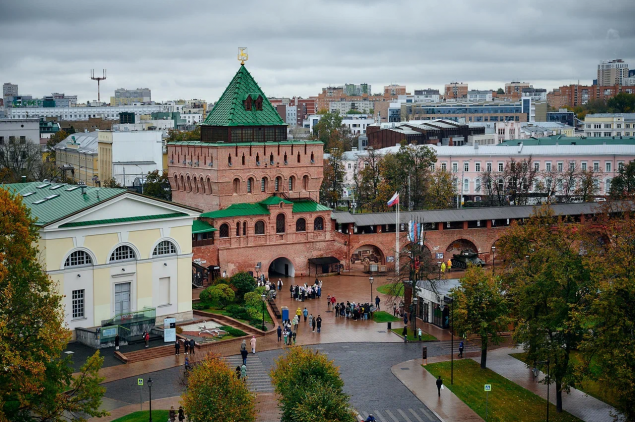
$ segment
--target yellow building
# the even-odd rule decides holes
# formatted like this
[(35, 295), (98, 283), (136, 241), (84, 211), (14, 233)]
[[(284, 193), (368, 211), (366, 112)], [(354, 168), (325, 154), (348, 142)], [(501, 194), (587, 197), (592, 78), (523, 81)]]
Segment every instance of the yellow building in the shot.
[[(7, 185), (3, 187), (21, 195), (37, 221), (41, 237), (39, 244), (43, 266), (64, 296), (66, 322), (70, 330), (85, 333), (91, 330), (79, 330), (126, 322), (141, 314), (152, 317), (152, 324), (161, 322), (166, 317), (174, 317), (178, 321), (192, 319), (191, 283), (192, 279), (192, 223), (200, 213), (196, 209), (136, 194), (122, 189), (102, 188), (33, 182)], [(100, 331), (92, 329), (97, 336)]]
[(56, 164), (62, 171), (67, 179), (93, 186), (98, 181), (99, 173), (97, 146), (97, 132), (91, 132), (89, 133), (78, 133), (70, 136), (65, 140), (59, 143), (55, 146), (56, 154)]

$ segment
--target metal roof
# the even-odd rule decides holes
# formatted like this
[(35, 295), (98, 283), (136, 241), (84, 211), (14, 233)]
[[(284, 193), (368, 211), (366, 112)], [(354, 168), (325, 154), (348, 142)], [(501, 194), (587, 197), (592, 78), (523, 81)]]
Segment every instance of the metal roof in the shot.
[[(414, 211), (410, 212), (400, 212), (400, 223), (406, 223), (414, 219), (419, 219), (427, 223), (505, 219), (517, 219), (530, 217), (534, 211), (536, 207), (532, 206), (510, 206), (508, 207), (493, 207)], [(346, 212), (332, 212), (331, 217), (339, 224), (348, 224), (353, 223), (357, 226), (362, 226), (395, 224), (395, 212), (356, 214)], [(593, 214), (600, 208), (598, 203), (580, 203), (578, 204), (556, 204), (550, 206), (556, 215), (570, 215)]]
[[(83, 153), (96, 153), (98, 146), (98, 131), (92, 132), (81, 132), (70, 135), (62, 141), (55, 145), (55, 150), (62, 150), (77, 151)], [(77, 145), (77, 148), (68, 146), (69, 143)]]

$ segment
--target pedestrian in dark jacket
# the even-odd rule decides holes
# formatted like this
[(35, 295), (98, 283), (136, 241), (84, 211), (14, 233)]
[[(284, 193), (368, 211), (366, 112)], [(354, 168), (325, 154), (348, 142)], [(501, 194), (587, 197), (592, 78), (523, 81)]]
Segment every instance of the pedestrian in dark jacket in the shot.
[(190, 342), (190, 352), (193, 356), (195, 353), (195, 341), (192, 337), (189, 342)]
[(180, 353), (180, 343), (178, 339), (177, 339), (175, 343), (175, 355), (179, 355)]
[(378, 311), (380, 310), (380, 299), (378, 295), (377, 295), (375, 299), (375, 304), (377, 312)]
[(315, 332), (315, 330), (317, 322), (316, 323), (317, 318), (315, 319), (313, 319), (312, 322), (312, 332)]
[(189, 354), (189, 342), (186, 338), (183, 342), (184, 344), (184, 354), (187, 355)]
[(279, 342), (281, 341), (282, 333), (282, 329), (280, 325), (278, 325), (277, 330), (277, 341)]
[(463, 358), (464, 343), (462, 340), (459, 345), (459, 357), (462, 358)]
[(322, 319), (320, 315), (318, 315), (318, 317), (316, 321), (317, 327), (317, 332), (320, 333), (322, 323)]
[(438, 395), (440, 398), (440, 393), (443, 383), (443, 382), (440, 375), (436, 381), (436, 385), (438, 390)]
[(245, 349), (246, 350), (241, 350), (241, 353), (240, 351), (243, 361), (243, 365), (246, 365), (246, 363), (248, 355), (248, 351)]
[(181, 406), (179, 407), (178, 416), (179, 422), (183, 422), (185, 420), (184, 411), (183, 407)]

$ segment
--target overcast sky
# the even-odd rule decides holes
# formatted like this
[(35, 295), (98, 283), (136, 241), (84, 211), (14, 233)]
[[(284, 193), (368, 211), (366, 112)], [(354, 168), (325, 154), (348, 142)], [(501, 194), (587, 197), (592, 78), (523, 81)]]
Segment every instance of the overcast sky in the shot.
[(560, 0), (530, 1), (488, 0), (404, 0), (364, 1), (322, 0), (305, 1), (257, 0), (209, 1), (115, 0), (0, 0), (0, 82), (18, 83), (20, 93), (39, 97), (55, 92), (79, 95), (79, 101), (96, 100), (97, 83), (90, 80), (90, 69), (107, 69), (107, 80), (101, 84), (102, 100), (110, 98), (116, 88), (150, 87), (153, 100), (200, 98), (215, 102), (239, 66), (236, 47), (249, 47), (247, 67), (268, 96), (316, 96), (323, 86), (367, 82), (375, 93), (390, 83), (405, 84), (410, 92), (423, 87), (441, 88), (450, 81), (468, 82), (473, 89), (495, 89), (512, 80), (525, 81), (546, 89), (574, 82), (589, 84), (596, 76), (598, 61), (621, 57), (635, 68), (635, 10), (632, 0)]

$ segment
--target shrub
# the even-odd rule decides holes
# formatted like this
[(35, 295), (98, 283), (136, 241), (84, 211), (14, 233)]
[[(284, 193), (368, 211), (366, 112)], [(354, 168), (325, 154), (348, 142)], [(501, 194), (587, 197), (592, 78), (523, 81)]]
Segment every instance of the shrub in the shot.
[(254, 422), (256, 415), (254, 394), (250, 393), (245, 382), (236, 378), (234, 373), (218, 355), (209, 355), (196, 366), (190, 374), (188, 380), (188, 387), (181, 397), (184, 410), (190, 421), (241, 422)]
[(249, 315), (245, 307), (237, 305), (230, 305), (226, 308), (226, 312), (230, 315), (229, 316), (236, 319), (245, 320), (249, 320)]
[(224, 284), (216, 284), (218, 285), (211, 286), (205, 289), (204, 291), (200, 293), (199, 297), (203, 303), (208, 304), (218, 304), (221, 308), (225, 308), (229, 303), (233, 302), (235, 295), (234, 291), (228, 285)]
[(253, 276), (248, 273), (244, 272), (240, 272), (231, 277), (231, 284), (236, 290), (236, 297), (238, 301), (242, 301), (246, 293), (252, 292), (257, 288), (257, 284)]
[(211, 307), (211, 304), (206, 302), (197, 302), (199, 303), (194, 303), (192, 304), (192, 308), (195, 310), (203, 310), (207, 309)]
[(235, 337), (239, 337), (246, 336), (247, 334), (241, 330), (230, 326), (222, 326), (219, 328), (225, 331), (229, 334)]
[(250, 292), (246, 294), (245, 293), (244, 299), (245, 305), (251, 307), (258, 308), (262, 307), (262, 299), (261, 294), (257, 293), (259, 292), (253, 291), (255, 292)]
[(270, 373), (276, 391), (281, 397), (280, 402), (283, 414), (282, 422), (331, 421), (354, 422), (355, 418), (349, 409), (348, 397), (342, 390), (344, 384), (339, 375), (338, 369), (323, 354), (299, 347), (292, 347), (287, 353), (276, 360), (275, 366)]

